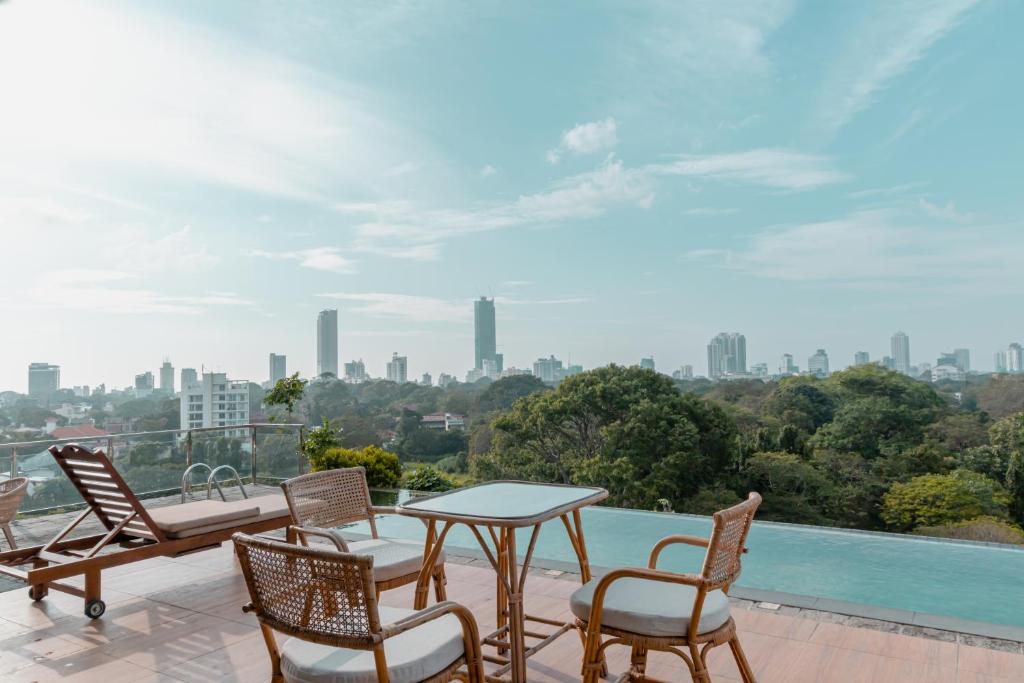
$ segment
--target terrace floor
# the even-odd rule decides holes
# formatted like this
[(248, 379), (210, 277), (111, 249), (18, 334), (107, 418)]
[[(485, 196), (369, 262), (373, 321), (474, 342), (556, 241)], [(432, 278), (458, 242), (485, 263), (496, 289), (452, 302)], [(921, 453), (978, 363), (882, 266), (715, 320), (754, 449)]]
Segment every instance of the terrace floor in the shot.
[[(82, 600), (53, 591), (43, 603), (33, 603), (22, 588), (0, 593), (0, 681), (100, 681), (104, 683), (269, 681), (269, 661), (254, 617), (240, 612), (248, 597), (229, 543), (219, 548), (175, 559), (158, 558), (104, 572), (104, 593), (108, 607), (104, 618), (91, 622), (82, 615)], [(736, 601), (733, 609), (743, 645), (760, 683), (887, 683), (1006, 683), (1024, 681), (1024, 657), (1017, 643), (1013, 652), (968, 644), (961, 639), (924, 638), (829, 621), (768, 611), (748, 601)], [(449, 556), (449, 598), (469, 606), (476, 615), (482, 631), (493, 628), (494, 574), (479, 560), (471, 557)], [(569, 619), (568, 597), (579, 583), (571, 573), (554, 576), (539, 568), (531, 572), (526, 589), (527, 611), (538, 615)], [(529, 660), (529, 681), (579, 681), (580, 641), (570, 632)], [(670, 656), (653, 653), (650, 662), (650, 675), (669, 680), (689, 680), (682, 663)], [(729, 683), (740, 680), (727, 648), (715, 649), (709, 657), (714, 682)], [(412, 586), (384, 593), (383, 604), (411, 607)], [(627, 667), (628, 652), (619, 646), (611, 649), (610, 670), (618, 673)]]

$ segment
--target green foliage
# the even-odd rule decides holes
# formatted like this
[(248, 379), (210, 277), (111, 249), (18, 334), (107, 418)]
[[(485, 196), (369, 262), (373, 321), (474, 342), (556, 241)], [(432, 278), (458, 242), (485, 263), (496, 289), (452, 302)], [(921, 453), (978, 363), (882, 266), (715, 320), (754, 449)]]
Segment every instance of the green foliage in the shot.
[(477, 399), (477, 412), (484, 413), (496, 411), (507, 411), (519, 399), (532, 394), (550, 390), (539, 378), (529, 375), (515, 375), (499, 379), (487, 386)]
[(965, 540), (1009, 544), (1024, 545), (1024, 531), (1020, 526), (992, 516), (984, 516), (951, 524), (922, 527), (917, 528), (914, 533), (920, 535)]
[(895, 483), (884, 496), (882, 516), (886, 523), (894, 529), (905, 531), (919, 527), (950, 524), (986, 515), (1005, 517), (1010, 497), (999, 483), (978, 473), (965, 470), (957, 470), (947, 475), (929, 474), (916, 477), (907, 483)]
[(264, 403), (273, 406), (284, 406), (290, 421), (296, 403), (302, 399), (308, 380), (300, 379), (298, 372), (288, 377), (279, 380), (274, 386), (264, 397)]
[(402, 473), (402, 469), (397, 455), (378, 447), (370, 445), (360, 450), (343, 448), (329, 448), (324, 451), (310, 456), (310, 464), (313, 471), (353, 467), (363, 467), (366, 471), (368, 486), (378, 488), (394, 488), (398, 486)]
[(747, 461), (743, 473), (745, 481), (750, 489), (761, 492), (764, 499), (758, 516), (767, 519), (819, 524), (826, 521), (825, 510), (833, 497), (834, 487), (826, 475), (820, 470), (798, 456), (783, 452), (756, 453)]
[(835, 400), (825, 389), (822, 382), (813, 378), (794, 377), (782, 380), (778, 386), (767, 399), (764, 406), (766, 414), (775, 416), (786, 425), (790, 425), (808, 434), (813, 434), (818, 428), (832, 420), (836, 406)]
[(339, 447), (340, 443), (339, 436), (336, 430), (331, 427), (326, 418), (324, 418), (321, 425), (309, 431), (303, 442), (302, 450), (311, 464), (318, 459), (322, 457), (327, 450)]
[(743, 498), (733, 490), (719, 486), (713, 486), (702, 490), (684, 502), (680, 508), (672, 511), (677, 512), (702, 515), (711, 515), (718, 511), (722, 510), (742, 502)]
[(455, 488), (456, 484), (452, 478), (435, 467), (428, 465), (419, 465), (405, 472), (402, 481), (402, 487), (413, 491), (426, 492), (442, 492)]

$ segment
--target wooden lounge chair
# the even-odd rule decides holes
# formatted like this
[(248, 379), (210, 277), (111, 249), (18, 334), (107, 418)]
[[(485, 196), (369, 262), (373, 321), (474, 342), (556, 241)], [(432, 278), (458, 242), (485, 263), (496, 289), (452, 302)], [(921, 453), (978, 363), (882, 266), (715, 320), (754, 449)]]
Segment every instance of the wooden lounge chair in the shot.
[[(746, 501), (714, 515), (713, 530), (710, 539), (679, 535), (663, 538), (652, 550), (647, 568), (620, 568), (589, 582), (572, 595), (570, 605), (584, 638), (583, 682), (596, 683), (604, 671), (604, 649), (613, 644), (628, 644), (632, 650), (631, 668), (618, 681), (653, 681), (644, 675), (648, 650), (659, 650), (676, 654), (686, 662), (694, 682), (711, 683), (706, 664), (707, 653), (712, 648), (726, 643), (730, 646), (744, 683), (755, 683), (754, 676), (740, 645), (729, 607), (728, 589), (740, 574), (740, 560), (754, 515), (761, 501), (760, 494), (751, 493)], [(700, 574), (681, 574), (656, 569), (659, 555), (667, 545), (680, 543), (708, 548)], [(602, 643), (602, 635), (612, 636)]]
[[(478, 631), (474, 616), (464, 607), (452, 602), (441, 602), (421, 611), (378, 606), (372, 556), (338, 552), (329, 546), (306, 547), (240, 534), (234, 535), (235, 547), (252, 601), (242, 609), (257, 615), (271, 660), (273, 681), (291, 683), (361, 683), (372, 681), (387, 683), (443, 683), (457, 679), (477, 683), (485, 683)], [(292, 636), (279, 646), (274, 631)]]
[[(0, 573), (22, 579), (30, 586), (29, 593), (34, 600), (42, 600), (51, 588), (84, 598), (86, 615), (93, 619), (101, 616), (106, 609), (101, 597), (101, 570), (159, 556), (174, 556), (218, 546), (238, 531), (258, 533), (286, 527), (290, 520), (284, 496), (276, 495), (229, 502), (207, 500), (153, 509), (145, 508), (103, 452), (70, 443), (62, 447), (52, 446), (49, 451), (87, 504), (87, 508), (46, 544), (0, 553)], [(101, 533), (71, 539), (71, 533), (93, 514), (105, 530)], [(61, 580), (84, 575), (84, 588), (66, 584)]]
[(0, 524), (9, 547), (13, 550), (17, 548), (16, 542), (10, 527), (10, 523), (16, 517), (19, 506), (27, 491), (28, 479), (24, 477), (18, 477), (0, 482)]
[[(378, 593), (417, 581), (423, 564), (423, 543), (418, 541), (379, 538), (376, 527), (375, 514), (394, 512), (394, 508), (374, 506), (371, 501), (364, 468), (356, 467), (322, 471), (299, 476), (281, 483), (295, 524), (290, 530), (306, 546), (311, 538), (324, 538), (339, 551), (374, 556), (374, 571)], [(371, 539), (347, 542), (337, 529), (343, 525), (363, 520), (368, 521)], [(435, 596), (438, 602), (446, 600), (444, 565), (445, 559), (443, 552), (438, 557), (433, 574)]]

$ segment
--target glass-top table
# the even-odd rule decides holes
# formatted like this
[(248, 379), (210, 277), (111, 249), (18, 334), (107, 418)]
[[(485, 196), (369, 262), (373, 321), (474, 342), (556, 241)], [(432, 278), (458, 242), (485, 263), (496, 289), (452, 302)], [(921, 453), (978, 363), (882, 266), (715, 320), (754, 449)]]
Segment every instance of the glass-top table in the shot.
[[(498, 655), (485, 657), (500, 666), (488, 676), (488, 680), (502, 680), (507, 673), (512, 683), (524, 683), (526, 679), (526, 659), (574, 627), (574, 623), (527, 615), (523, 609), (523, 595), (528, 569), (542, 524), (556, 518), (561, 519), (578, 559), (583, 584), (591, 578), (579, 509), (608, 498), (608, 492), (602, 488), (510, 481), (495, 481), (407, 501), (396, 508), (398, 514), (421, 518), (427, 525), (423, 567), (417, 582), (415, 609), (425, 609), (429, 582), (449, 530), (456, 523), (467, 525), (497, 574), (497, 629), (482, 639), (483, 644), (497, 646)], [(556, 627), (552, 633), (543, 635), (530, 632), (530, 637), (539, 641), (526, 648), (526, 620)], [(529, 544), (521, 563), (516, 548), (516, 528), (532, 527)]]

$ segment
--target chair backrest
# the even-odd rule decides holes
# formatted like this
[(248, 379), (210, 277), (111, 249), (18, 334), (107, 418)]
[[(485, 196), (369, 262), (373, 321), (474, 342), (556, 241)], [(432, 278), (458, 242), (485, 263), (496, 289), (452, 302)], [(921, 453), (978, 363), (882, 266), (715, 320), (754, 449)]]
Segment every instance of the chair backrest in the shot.
[(299, 546), (269, 539), (237, 533), (233, 537), (235, 548), (252, 601), (252, 610), (263, 624), (277, 631), (303, 639), (339, 647), (368, 649), (380, 641), (379, 635), (381, 630), (372, 567), (373, 557), (341, 553), (332, 549)]
[(372, 536), (377, 537), (372, 510), (372, 506), (364, 468), (354, 467), (329, 470), (302, 475), (285, 481), (282, 485), (295, 525), (331, 528), (357, 521), (369, 519)]
[(751, 492), (747, 500), (728, 509), (715, 513), (713, 517), (713, 527), (702, 571), (702, 577), (713, 587), (727, 586), (735, 581), (740, 574), (741, 564), (741, 557), (745, 547), (745, 542), (755, 514), (762, 500), (760, 494)]
[(20, 504), (27, 492), (28, 479), (24, 477), (16, 477), (11, 479), (0, 482), (0, 524), (12, 521), (16, 515)]
[(141, 503), (102, 450), (94, 450), (75, 444), (68, 444), (61, 447), (54, 445), (49, 448), (50, 453), (103, 525), (109, 532), (123, 523), (122, 532), (129, 535), (160, 541), (167, 540), (163, 532), (159, 529)]

